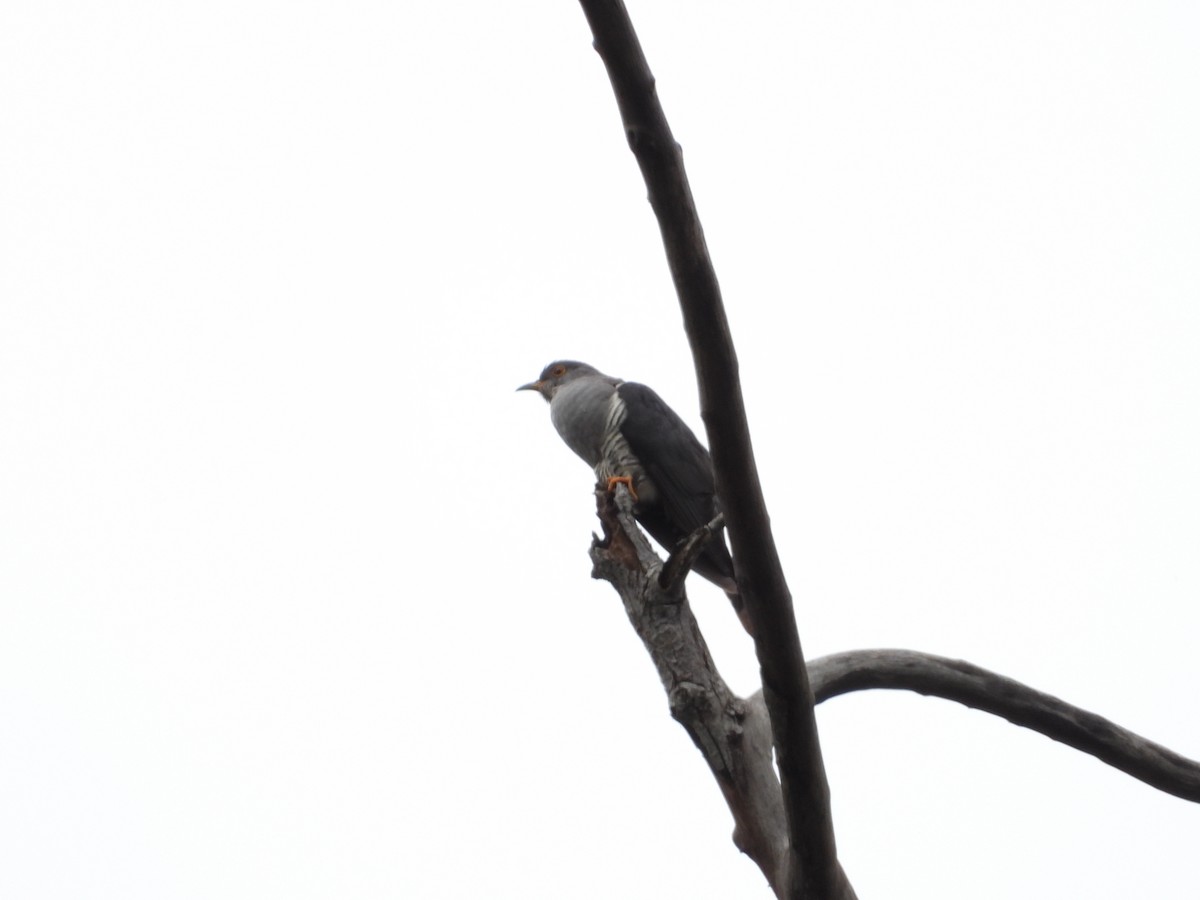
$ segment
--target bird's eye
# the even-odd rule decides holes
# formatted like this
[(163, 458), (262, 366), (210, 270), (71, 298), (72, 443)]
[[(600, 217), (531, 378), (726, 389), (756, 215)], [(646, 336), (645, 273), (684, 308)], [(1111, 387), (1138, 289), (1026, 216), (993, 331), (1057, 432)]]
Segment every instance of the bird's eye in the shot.
[(552, 377), (561, 377), (566, 374), (566, 367), (563, 365), (557, 365), (552, 368), (551, 373)]

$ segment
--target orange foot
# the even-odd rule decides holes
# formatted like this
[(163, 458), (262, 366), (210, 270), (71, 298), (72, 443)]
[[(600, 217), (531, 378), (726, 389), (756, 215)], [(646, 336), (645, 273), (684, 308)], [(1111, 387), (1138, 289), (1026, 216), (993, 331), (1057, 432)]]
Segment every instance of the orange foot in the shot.
[(638, 501), (638, 496), (633, 484), (633, 479), (629, 476), (612, 476), (607, 479), (607, 490), (610, 494), (614, 491), (617, 484), (624, 484), (628, 489), (634, 501)]

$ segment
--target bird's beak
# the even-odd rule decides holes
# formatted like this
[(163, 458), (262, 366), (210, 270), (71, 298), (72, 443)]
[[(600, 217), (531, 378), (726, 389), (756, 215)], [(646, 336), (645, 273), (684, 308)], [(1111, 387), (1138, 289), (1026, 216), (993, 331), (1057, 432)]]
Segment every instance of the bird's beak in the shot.
[(539, 382), (529, 382), (529, 384), (523, 384), (516, 390), (521, 391), (537, 391), (547, 403), (550, 402), (550, 385), (544, 380), (539, 380)]

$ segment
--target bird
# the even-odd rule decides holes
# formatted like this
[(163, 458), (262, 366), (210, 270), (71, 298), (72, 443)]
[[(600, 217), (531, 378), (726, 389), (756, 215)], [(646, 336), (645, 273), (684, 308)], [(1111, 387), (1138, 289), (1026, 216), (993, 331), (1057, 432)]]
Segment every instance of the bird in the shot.
[[(536, 391), (549, 403), (552, 423), (567, 446), (592, 467), (599, 482), (613, 489), (615, 482), (625, 482), (634, 496), (634, 517), (668, 553), (691, 534), (711, 522), (720, 512), (711, 456), (680, 416), (650, 387), (607, 375), (583, 362), (562, 359), (545, 366), (538, 379), (516, 389)], [(720, 531), (707, 542), (693, 564), (693, 570), (725, 591), (740, 616), (742, 612), (733, 561)]]

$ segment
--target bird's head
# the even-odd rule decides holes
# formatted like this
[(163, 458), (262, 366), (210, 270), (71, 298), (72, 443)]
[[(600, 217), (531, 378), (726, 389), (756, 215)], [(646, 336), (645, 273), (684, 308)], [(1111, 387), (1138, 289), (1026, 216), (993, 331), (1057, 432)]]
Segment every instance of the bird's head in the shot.
[(551, 363), (544, 368), (538, 380), (520, 386), (517, 390), (534, 390), (540, 393), (547, 402), (551, 401), (559, 388), (581, 377), (594, 376), (602, 374), (593, 367), (585, 363), (569, 360), (560, 360)]

